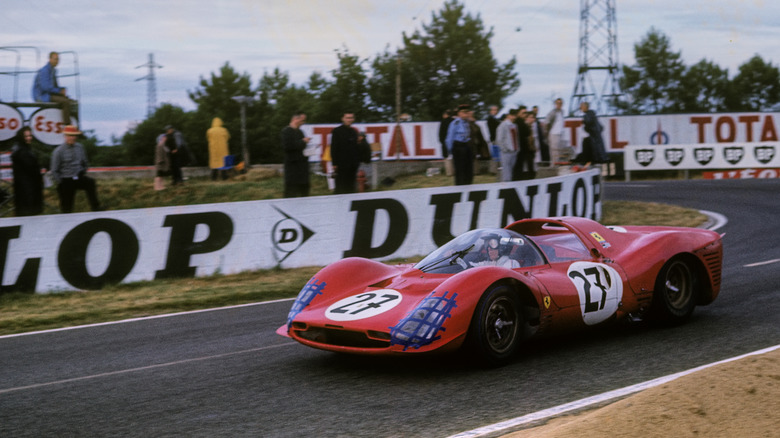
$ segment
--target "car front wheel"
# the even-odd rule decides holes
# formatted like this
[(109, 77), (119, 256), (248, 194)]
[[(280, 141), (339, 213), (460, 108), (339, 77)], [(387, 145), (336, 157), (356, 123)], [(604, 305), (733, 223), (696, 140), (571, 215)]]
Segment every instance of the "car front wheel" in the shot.
[(506, 286), (497, 286), (486, 292), (480, 300), (473, 316), (469, 333), (471, 349), (478, 355), (477, 359), (488, 364), (495, 365), (503, 363), (513, 355), (519, 345), (523, 331), (523, 320), (519, 302), (513, 290)]

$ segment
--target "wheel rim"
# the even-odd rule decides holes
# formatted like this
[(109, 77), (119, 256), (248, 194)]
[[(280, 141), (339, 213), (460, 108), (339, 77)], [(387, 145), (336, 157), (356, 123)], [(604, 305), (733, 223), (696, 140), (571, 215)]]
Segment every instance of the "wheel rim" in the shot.
[(492, 302), (485, 316), (483, 327), (487, 342), (491, 349), (497, 353), (504, 353), (512, 348), (517, 333), (519, 317), (516, 309), (510, 298), (506, 297), (500, 297)]
[(666, 276), (664, 292), (667, 302), (671, 308), (679, 310), (685, 310), (691, 302), (693, 294), (693, 288), (691, 271), (686, 264), (678, 261), (670, 266)]

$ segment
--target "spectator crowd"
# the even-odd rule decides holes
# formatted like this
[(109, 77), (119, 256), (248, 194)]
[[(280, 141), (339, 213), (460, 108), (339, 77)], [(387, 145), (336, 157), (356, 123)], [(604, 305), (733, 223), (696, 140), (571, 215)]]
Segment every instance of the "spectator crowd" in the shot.
[[(486, 121), (487, 139), (477, 121), (471, 105), (463, 104), (452, 110), (445, 110), (440, 121), (439, 138), (447, 172), (453, 174), (455, 185), (472, 184), (479, 161), (490, 160), (495, 162), (498, 179), (503, 182), (535, 179), (539, 166), (551, 167), (574, 162), (586, 167), (593, 163), (605, 163), (609, 160), (601, 135), (602, 127), (587, 102), (582, 102), (583, 125), (587, 134), (582, 145), (582, 153), (575, 157), (565, 135), (563, 101), (559, 98), (554, 101), (555, 108), (540, 121), (538, 107), (519, 106), (499, 115), (498, 105), (490, 105)], [(355, 128), (355, 111), (346, 111), (341, 114), (341, 124), (332, 130), (329, 143), (318, 151), (300, 128), (306, 123), (306, 113), (299, 111), (293, 114), (288, 125), (281, 130), (280, 141), (284, 156), (284, 197), (304, 197), (310, 194), (310, 155), (321, 154), (324, 173), (329, 177), (329, 188), (336, 194), (355, 193), (362, 190), (362, 182), (365, 178), (362, 164), (371, 162), (374, 153), (364, 133)], [(33, 86), (33, 99), (39, 102), (55, 102), (62, 109), (64, 124), (64, 142), (53, 151), (48, 172), (58, 192), (60, 213), (72, 212), (76, 191), (84, 191), (92, 211), (104, 210), (97, 196), (97, 183), (87, 174), (89, 167), (86, 151), (77, 139), (81, 133), (77, 118), (73, 119), (70, 110), (77, 105), (57, 83), (56, 67), (59, 60), (57, 52), (51, 52), (48, 63), (38, 71)], [(44, 209), (44, 168), (31, 147), (34, 136), (29, 126), (25, 126), (18, 131), (11, 155), (16, 216), (39, 215)], [(154, 160), (154, 190), (164, 190), (166, 177), (175, 186), (185, 182), (181, 168), (196, 161), (181, 132), (170, 125), (156, 138)], [(242, 167), (229, 152), (230, 135), (220, 117), (214, 117), (210, 128), (206, 130), (211, 180), (227, 179), (230, 170)]]

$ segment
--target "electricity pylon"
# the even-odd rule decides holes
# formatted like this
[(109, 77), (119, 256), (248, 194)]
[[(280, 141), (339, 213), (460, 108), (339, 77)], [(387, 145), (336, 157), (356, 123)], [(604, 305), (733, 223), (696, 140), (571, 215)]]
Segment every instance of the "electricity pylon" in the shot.
[(162, 68), (162, 66), (155, 63), (152, 52), (149, 55), (149, 61), (145, 64), (135, 68), (149, 67), (149, 73), (144, 77), (136, 79), (136, 81), (147, 80), (147, 117), (151, 116), (155, 110), (156, 106), (156, 87), (155, 68)]
[[(578, 109), (582, 101), (588, 101), (591, 108), (599, 114), (617, 114), (623, 96), (619, 83), (619, 70), (617, 36), (617, 27), (615, 5), (616, 0), (581, 0), (580, 33), (579, 40), (578, 71), (573, 93), (569, 103), (569, 113), (574, 114)], [(596, 88), (596, 84), (602, 84), (601, 89)]]

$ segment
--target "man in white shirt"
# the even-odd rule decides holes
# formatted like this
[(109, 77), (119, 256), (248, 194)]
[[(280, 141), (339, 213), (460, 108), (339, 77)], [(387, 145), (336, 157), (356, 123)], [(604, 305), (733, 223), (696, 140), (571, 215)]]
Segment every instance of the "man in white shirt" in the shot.
[(547, 114), (545, 121), (547, 129), (547, 135), (550, 152), (551, 165), (555, 165), (561, 161), (565, 151), (568, 149), (564, 144), (564, 114), (562, 109), (563, 101), (560, 97), (555, 100), (555, 108)]
[(508, 114), (504, 120), (499, 125), (496, 130), (496, 137), (495, 142), (498, 146), (500, 151), (501, 175), (501, 181), (505, 182), (512, 181), (513, 170), (517, 159), (518, 148), (519, 149), (517, 128), (515, 123), (517, 110), (512, 109)]

